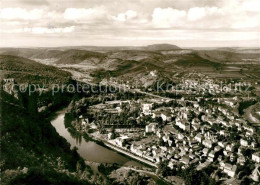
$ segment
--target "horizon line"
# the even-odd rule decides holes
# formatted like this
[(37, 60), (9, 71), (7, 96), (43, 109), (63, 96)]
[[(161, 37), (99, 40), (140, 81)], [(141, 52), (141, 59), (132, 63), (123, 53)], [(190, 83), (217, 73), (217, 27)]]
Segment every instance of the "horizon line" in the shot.
[(58, 48), (75, 47), (91, 47), (102, 48), (100, 47), (109, 48), (121, 48), (119, 47), (125, 48), (138, 47), (138, 48), (155, 45), (169, 45), (178, 47), (181, 49), (198, 48), (260, 48), (260, 46), (184, 46), (182, 47), (174, 44), (164, 43), (154, 43), (156, 44), (140, 45), (70, 45), (52, 46), (0, 46), (1, 50), (3, 48), (18, 48), (22, 49), (31, 48)]

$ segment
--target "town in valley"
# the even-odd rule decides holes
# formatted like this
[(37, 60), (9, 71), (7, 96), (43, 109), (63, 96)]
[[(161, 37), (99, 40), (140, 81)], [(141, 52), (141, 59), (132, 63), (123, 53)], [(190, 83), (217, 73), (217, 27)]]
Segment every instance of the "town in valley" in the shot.
[(0, 185), (260, 185), (260, 18), (260, 0), (24, 0), (1, 0), (0, 13), (0, 179)]

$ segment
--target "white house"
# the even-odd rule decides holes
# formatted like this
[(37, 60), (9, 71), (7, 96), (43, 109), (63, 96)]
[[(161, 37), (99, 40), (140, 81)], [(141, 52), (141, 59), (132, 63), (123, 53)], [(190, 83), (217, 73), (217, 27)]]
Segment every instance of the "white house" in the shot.
[(237, 160), (237, 163), (241, 165), (244, 165), (246, 160), (245, 161), (245, 157), (243, 156), (239, 156)]
[(177, 137), (180, 141), (181, 140), (184, 138), (184, 135), (181, 133), (178, 133)]
[(128, 138), (129, 140), (128, 136), (123, 136), (116, 138), (115, 142), (117, 143), (117, 146), (118, 144), (121, 148), (122, 147), (124, 146), (126, 141), (127, 141)]
[(211, 150), (209, 154), (210, 157), (214, 158), (215, 156), (215, 151), (213, 150)]
[(217, 152), (221, 150), (221, 147), (220, 146), (216, 146), (214, 149), (215, 152)]
[(211, 141), (207, 139), (206, 139), (202, 141), (202, 143), (205, 147), (210, 148), (212, 147), (212, 141)]
[(240, 143), (242, 147), (243, 146), (247, 147), (248, 145), (248, 141), (243, 139), (240, 139)]
[(257, 147), (257, 143), (256, 142), (252, 142), (251, 145), (252, 148), (256, 148)]
[(219, 140), (218, 144), (220, 147), (225, 148), (227, 144), (226, 142), (220, 141)]
[(189, 124), (186, 124), (185, 121), (181, 120), (177, 120), (179, 121), (176, 121), (176, 125), (183, 130), (189, 131), (190, 129), (190, 128)]
[(221, 162), (220, 164), (223, 170), (223, 172), (227, 174), (228, 176), (233, 177), (235, 176), (235, 174), (237, 167), (236, 165), (232, 165), (228, 163)]
[(169, 112), (165, 111), (161, 113), (161, 117), (163, 121), (169, 121), (167, 122), (171, 121), (171, 114)]
[(186, 165), (188, 165), (190, 160), (191, 159), (187, 156), (183, 156), (180, 161), (182, 163)]
[(152, 103), (146, 103), (142, 105), (142, 109), (144, 114), (147, 115), (151, 114), (151, 112), (153, 105)]
[(196, 141), (201, 142), (202, 142), (203, 137), (199, 132), (194, 138)]
[(227, 137), (228, 136), (228, 132), (224, 130), (220, 130), (219, 134), (224, 136)]
[(233, 144), (229, 144), (226, 146), (226, 150), (232, 152), (234, 151), (234, 144), (232, 143)]
[(254, 182), (259, 182), (259, 179), (260, 173), (258, 169), (259, 169), (259, 165), (256, 165), (256, 166), (252, 173), (250, 177), (252, 178), (252, 180), (256, 181)]
[(157, 111), (154, 111), (152, 114), (152, 118), (157, 118), (161, 117), (161, 113)]
[(148, 125), (146, 125), (145, 130), (146, 133), (155, 133), (156, 131), (156, 129), (157, 123), (151, 123)]
[(252, 156), (252, 160), (258, 163), (260, 163), (260, 152), (255, 152), (257, 153), (253, 153)]

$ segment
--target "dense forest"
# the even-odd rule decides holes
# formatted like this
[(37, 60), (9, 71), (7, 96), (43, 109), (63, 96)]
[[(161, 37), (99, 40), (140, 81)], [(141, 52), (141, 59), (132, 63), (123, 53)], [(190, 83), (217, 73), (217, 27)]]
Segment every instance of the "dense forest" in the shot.
[(33, 116), (31, 110), (34, 104), (29, 102), (28, 107), (21, 106), (21, 103), (10, 95), (1, 90), (0, 102), (1, 112), (1, 159), (0, 164), (2, 173), (1, 180), (3, 184), (85, 184), (90, 184), (87, 180), (92, 173), (78, 154), (76, 148), (70, 149), (70, 146), (65, 139), (58, 135), (58, 134), (50, 122), (45, 119), (40, 119), (39, 115), (35, 112)]
[[(1, 81), (0, 92), (1, 153), (0, 163), (1, 171), (1, 184), (28, 184), (32, 185), (49, 184), (93, 184), (90, 181), (93, 173), (90, 168), (78, 154), (76, 148), (71, 149), (69, 143), (57, 133), (55, 129), (47, 118), (51, 116), (51, 113), (71, 101), (72, 94), (59, 92), (52, 96), (51, 91), (46, 91), (40, 95), (37, 91), (29, 95), (29, 91), (12, 93), (10, 94), (3, 90), (3, 84)], [(14, 84), (19, 84), (23, 83), (32, 84), (47, 85), (55, 83), (63, 84), (73, 83), (70, 78), (71, 74), (60, 70), (58, 68), (44, 65), (21, 57), (7, 56), (0, 56), (0, 68), (1, 72), (0, 79), (5, 78), (15, 78)], [(38, 109), (43, 106), (49, 107), (46, 111), (39, 114)], [(14, 94), (19, 94), (15, 99)]]

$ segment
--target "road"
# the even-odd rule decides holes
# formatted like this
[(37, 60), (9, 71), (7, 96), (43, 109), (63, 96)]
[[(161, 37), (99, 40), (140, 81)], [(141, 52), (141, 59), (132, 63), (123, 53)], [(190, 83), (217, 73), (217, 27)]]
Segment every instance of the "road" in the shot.
[(176, 99), (165, 97), (164, 97), (150, 93), (142, 91), (139, 89), (132, 89), (128, 88), (123, 85), (111, 82), (107, 83), (109, 82), (106, 83), (102, 82), (101, 84), (103, 85), (112, 86), (116, 88), (123, 89), (124, 91), (128, 91), (133, 93), (137, 93), (144, 94), (148, 96), (149, 96), (162, 99), (167, 100), (174, 100)]
[(156, 174), (156, 173), (144, 170), (141, 170), (130, 167), (122, 167), (122, 168), (135, 171), (139, 173), (141, 173), (145, 174), (150, 177), (154, 179), (155, 181), (159, 180), (165, 184), (165, 185), (169, 185), (173, 184), (160, 177)]
[(245, 110), (245, 117), (248, 121), (252, 123), (256, 126), (260, 126), (260, 120), (257, 119), (257, 118), (252, 115), (252, 112), (256, 106), (260, 106), (259, 103), (256, 104), (249, 107)]

